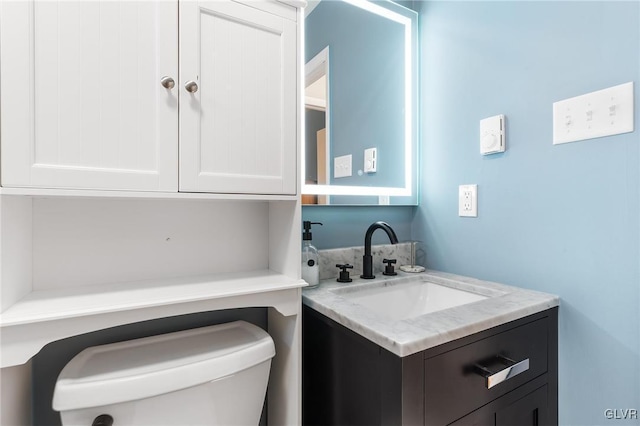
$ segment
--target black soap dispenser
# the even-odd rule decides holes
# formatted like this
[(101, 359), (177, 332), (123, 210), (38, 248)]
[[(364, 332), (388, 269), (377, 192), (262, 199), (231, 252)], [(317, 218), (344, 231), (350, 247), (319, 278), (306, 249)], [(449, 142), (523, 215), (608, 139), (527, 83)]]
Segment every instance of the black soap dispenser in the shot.
[(316, 248), (311, 243), (312, 238), (311, 227), (314, 224), (323, 225), (322, 223), (316, 222), (304, 221), (303, 224), (304, 229), (303, 236), (302, 259), (301, 272), (302, 278), (309, 284), (310, 288), (319, 284), (319, 275), (318, 252)]

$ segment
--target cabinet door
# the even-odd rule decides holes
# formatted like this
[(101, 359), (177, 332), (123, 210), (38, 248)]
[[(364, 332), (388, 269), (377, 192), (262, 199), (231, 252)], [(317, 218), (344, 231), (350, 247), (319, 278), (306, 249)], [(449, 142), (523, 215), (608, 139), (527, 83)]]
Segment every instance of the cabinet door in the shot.
[[(180, 3), (180, 191), (202, 192), (278, 194), (295, 194), (297, 158), (296, 146), (297, 122), (296, 22), (237, 2), (211, 0), (207, 1), (185, 1)], [(197, 84), (197, 91), (189, 92), (185, 88), (189, 81)]]
[(523, 396), (513, 398), (520, 392), (517, 390), (512, 393), (502, 397), (487, 405), (450, 424), (449, 426), (543, 426), (556, 424), (550, 421), (548, 414), (548, 400), (547, 385), (545, 385)]
[(495, 426), (495, 412), (489, 407), (483, 407), (473, 412), (454, 422), (449, 424), (448, 426)]
[(537, 390), (509, 405), (496, 411), (496, 426), (540, 426), (550, 424), (548, 417), (548, 407), (547, 386), (543, 386)]
[(31, 187), (177, 191), (177, 87), (172, 90), (162, 87), (160, 80), (164, 75), (178, 80), (177, 1), (48, 1), (2, 1), (0, 5), (2, 145), (2, 185), (9, 187)]

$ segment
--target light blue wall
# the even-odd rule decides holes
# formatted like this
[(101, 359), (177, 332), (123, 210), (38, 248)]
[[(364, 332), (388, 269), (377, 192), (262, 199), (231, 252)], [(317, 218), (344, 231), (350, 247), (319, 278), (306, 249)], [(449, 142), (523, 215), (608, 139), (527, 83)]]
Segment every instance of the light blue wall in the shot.
[[(640, 132), (556, 146), (552, 145), (552, 102), (631, 81), (635, 81), (636, 129), (640, 126), (640, 3), (607, 1), (577, 2), (485, 2), (415, 2), (420, 7), (421, 43), (421, 95), (422, 162), (421, 203), (413, 222), (412, 237), (426, 241), (427, 265), (432, 268), (558, 294), (561, 298), (559, 352), (560, 372), (560, 425), (640, 424), (640, 421), (605, 420), (605, 408), (640, 408)], [(507, 153), (485, 157), (479, 155), (478, 120), (501, 113), (507, 116)], [(480, 216), (474, 219), (457, 217), (457, 185), (478, 183)]]

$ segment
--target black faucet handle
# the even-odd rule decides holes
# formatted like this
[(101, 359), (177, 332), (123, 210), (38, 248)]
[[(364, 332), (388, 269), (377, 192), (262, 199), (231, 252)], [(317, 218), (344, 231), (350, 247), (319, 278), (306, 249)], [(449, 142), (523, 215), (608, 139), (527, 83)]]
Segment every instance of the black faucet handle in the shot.
[(349, 275), (349, 271), (346, 270), (349, 269), (353, 269), (353, 265), (347, 264), (336, 264), (336, 268), (337, 267), (341, 269), (339, 277), (336, 282), (346, 283), (347, 282), (352, 282), (352, 280)]
[(385, 270), (382, 275), (398, 275), (395, 271), (394, 266), (397, 262), (397, 260), (395, 259), (383, 259), (383, 263), (387, 264), (386, 265)]

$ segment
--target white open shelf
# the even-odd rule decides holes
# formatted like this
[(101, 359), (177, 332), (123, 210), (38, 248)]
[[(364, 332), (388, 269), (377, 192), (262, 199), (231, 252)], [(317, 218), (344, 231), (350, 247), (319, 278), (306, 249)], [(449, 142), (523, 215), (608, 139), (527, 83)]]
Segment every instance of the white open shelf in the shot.
[(174, 278), (76, 287), (51, 290), (33, 291), (0, 314), (0, 339), (1, 367), (6, 367), (25, 363), (46, 344), (67, 337), (129, 323), (205, 311), (246, 307), (272, 307), (284, 316), (298, 315), (301, 289), (307, 282), (267, 270), (247, 272)]

